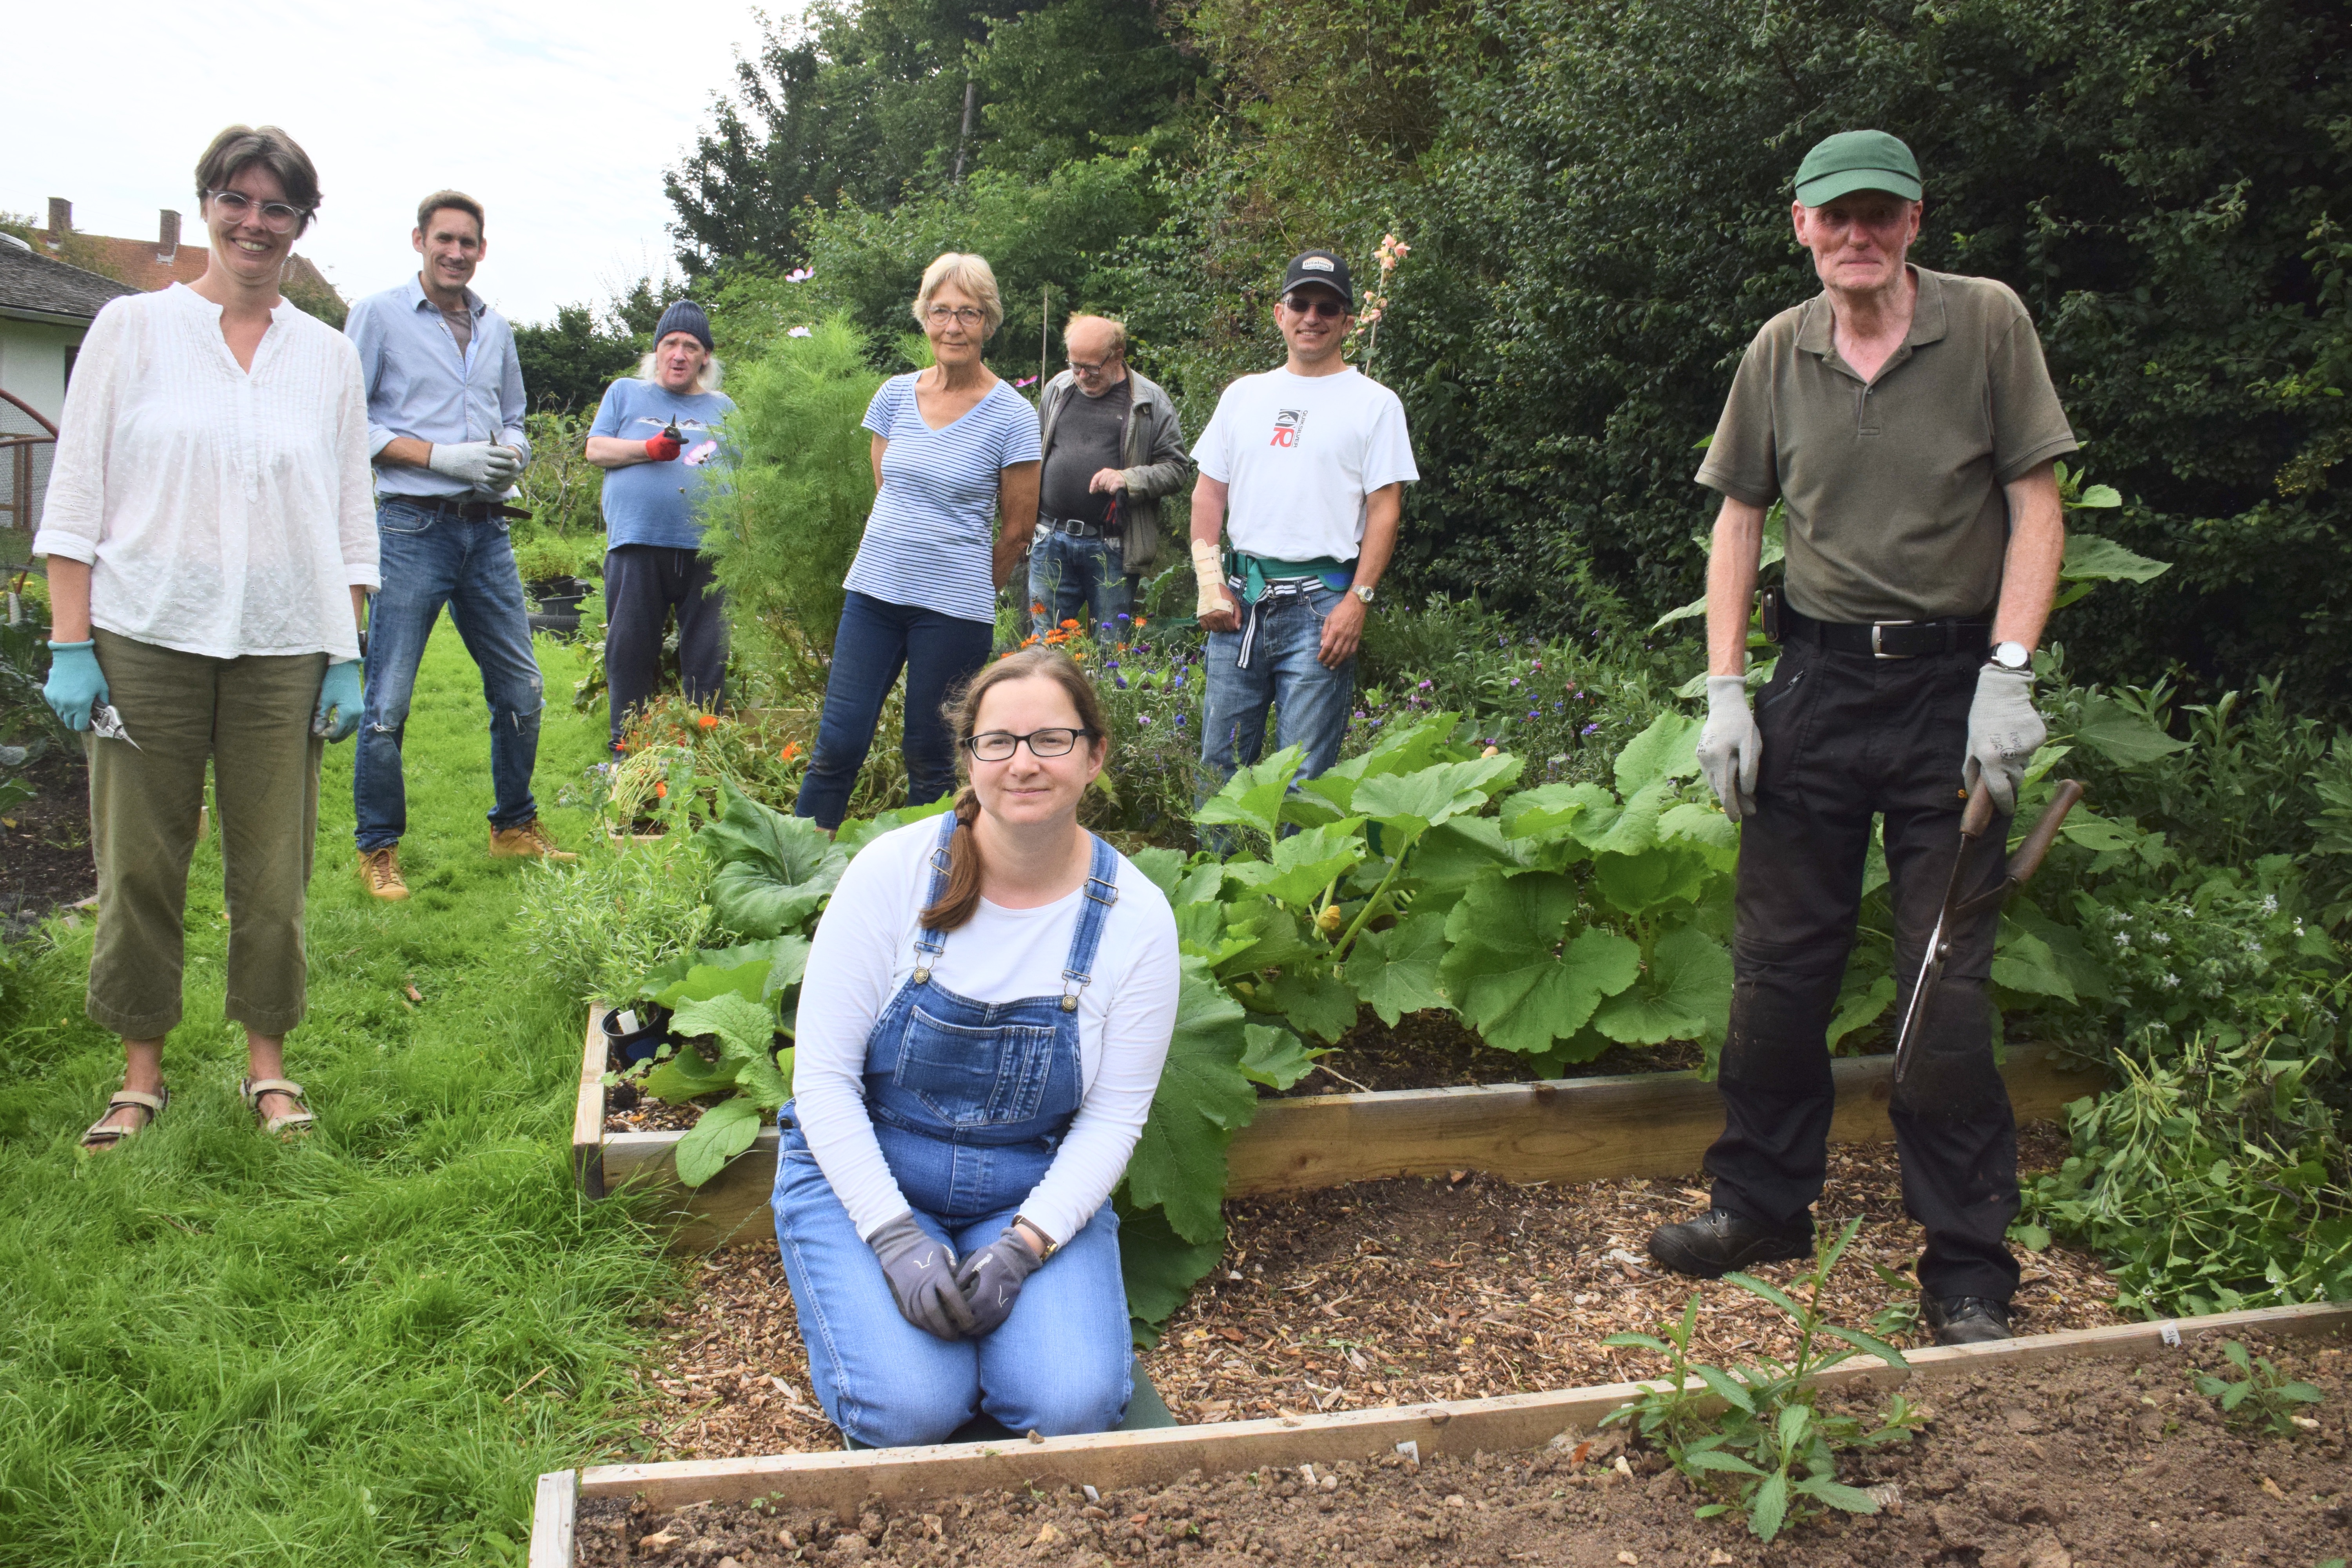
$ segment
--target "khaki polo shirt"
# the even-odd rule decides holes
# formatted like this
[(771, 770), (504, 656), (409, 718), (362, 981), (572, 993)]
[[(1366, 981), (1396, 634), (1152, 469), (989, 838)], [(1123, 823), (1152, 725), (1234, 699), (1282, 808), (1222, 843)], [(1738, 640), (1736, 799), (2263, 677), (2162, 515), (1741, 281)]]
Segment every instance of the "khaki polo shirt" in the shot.
[(1918, 287), (1911, 331), (1872, 383), (1864, 383), (1836, 352), (1826, 293), (1777, 315), (1747, 350), (1696, 481), (1752, 506), (1785, 501), (1787, 595), (1797, 610), (1819, 619), (1844, 623), (1977, 616), (1996, 605), (2010, 524), (2003, 486), (2077, 446), (2051, 380), (2033, 324), (2015, 293), (1998, 281), (1912, 268)]

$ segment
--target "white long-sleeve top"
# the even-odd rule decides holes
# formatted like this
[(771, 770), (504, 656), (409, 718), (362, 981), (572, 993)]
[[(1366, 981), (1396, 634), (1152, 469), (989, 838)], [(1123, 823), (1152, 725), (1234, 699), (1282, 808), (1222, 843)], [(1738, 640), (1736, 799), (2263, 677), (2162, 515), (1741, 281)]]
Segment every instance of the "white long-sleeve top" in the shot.
[(337, 661), (359, 656), (349, 587), (380, 584), (366, 399), (357, 353), (343, 335), (285, 302), (275, 308), (248, 372), (238, 365), (221, 332), (221, 309), (183, 284), (162, 291), (117, 299), (104, 306), (83, 342), (65, 402), (36, 553), (90, 563), (92, 624), (142, 643), (218, 658), (324, 652)]
[[(844, 874), (814, 938), (797, 1013), (793, 1084), (797, 1119), (815, 1160), (863, 1237), (911, 1208), (888, 1168), (866, 1109), (866, 1042), (875, 1024), (913, 970), (920, 911), (928, 898), (939, 823), (925, 819), (867, 844)], [(1118, 900), (1108, 910), (1077, 1016), (1083, 1089), (1080, 1109), (1045, 1176), (1022, 1204), (1020, 1213), (1057, 1242), (1067, 1242), (1090, 1220), (1120, 1178), (1150, 1111), (1172, 1033), (1181, 984), (1178, 935), (1171, 910), (1158, 888), (1122, 856), (1117, 869)], [(950, 933), (931, 970), (931, 982), (977, 1002), (998, 1003), (1063, 994), (1063, 971), (1084, 897), (1083, 889), (1048, 906), (1007, 910), (982, 900), (971, 921)]]

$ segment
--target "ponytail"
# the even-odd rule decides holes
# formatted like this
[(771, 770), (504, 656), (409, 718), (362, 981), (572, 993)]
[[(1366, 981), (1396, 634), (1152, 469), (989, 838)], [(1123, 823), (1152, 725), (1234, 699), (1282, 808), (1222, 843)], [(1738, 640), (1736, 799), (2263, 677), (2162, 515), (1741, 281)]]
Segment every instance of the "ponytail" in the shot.
[(975, 790), (968, 784), (960, 792), (952, 812), (958, 825), (951, 833), (948, 848), (949, 865), (945, 885), (939, 899), (920, 912), (919, 919), (924, 929), (950, 931), (968, 922), (975, 912), (981, 897), (981, 866), (972, 826), (981, 810)]

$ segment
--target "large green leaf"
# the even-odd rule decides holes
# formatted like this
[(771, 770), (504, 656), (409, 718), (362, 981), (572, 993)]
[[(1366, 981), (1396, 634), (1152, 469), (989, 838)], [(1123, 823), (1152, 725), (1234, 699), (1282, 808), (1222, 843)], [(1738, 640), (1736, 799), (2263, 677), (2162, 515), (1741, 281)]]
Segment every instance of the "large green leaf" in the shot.
[(1271, 837), (1278, 829), (1283, 800), (1306, 755), (1303, 747), (1291, 745), (1255, 764), (1241, 768), (1195, 814), (1196, 822), (1205, 825), (1229, 824), (1255, 827)]
[(2056, 997), (2071, 1004), (2077, 1000), (2072, 984), (2047, 942), (2005, 917), (2000, 924), (1997, 948), (1990, 968), (1992, 983), (2011, 992)]
[(1393, 1027), (1404, 1014), (1447, 1005), (1447, 998), (1440, 986), (1439, 965), (1447, 949), (1444, 915), (1418, 914), (1391, 930), (1360, 934), (1344, 967), (1344, 975), (1364, 1003), (1371, 1005), (1384, 1024)]
[(1214, 967), (1255, 944), (1257, 939), (1255, 929), (1231, 931), (1226, 926), (1227, 907), (1220, 903), (1205, 902), (1186, 905), (1176, 911), (1181, 952), (1202, 957)]
[(2074, 739), (2098, 751), (2118, 765), (2129, 768), (2189, 748), (2187, 742), (2174, 739), (2113, 699), (2093, 698), (2084, 703), (2083, 719), (2074, 731)]
[(1169, 892), (1171, 905), (1180, 911), (1190, 905), (1203, 902), (1214, 902), (1220, 899), (1227, 865), (1247, 858), (1235, 856), (1233, 862), (1223, 863), (1212, 862), (1193, 868), (1181, 876)]
[(1390, 731), (1366, 752), (1339, 763), (1317, 777), (1301, 783), (1300, 789), (1329, 805), (1335, 816), (1352, 812), (1354, 792), (1364, 779), (1414, 772), (1425, 767), (1457, 722), (1457, 714), (1439, 711), (1412, 725)]
[(1441, 978), (1455, 1007), (1491, 1047), (1529, 1054), (1543, 1054), (1556, 1037), (1569, 1037), (1583, 1026), (1602, 998), (1631, 984), (1639, 973), (1639, 948), (1625, 937), (1598, 928), (1581, 932), (1556, 957), (1552, 950), (1579, 905), (1575, 883), (1558, 873), (1542, 872), (1486, 878), (1473, 886), (1447, 917), (1446, 934), (1454, 944), (1440, 964)]
[(709, 1036), (719, 1041), (723, 1060), (730, 1056), (740, 1058), (764, 1054), (772, 1047), (776, 1017), (772, 1008), (732, 992), (688, 1003), (679, 1008), (671, 1019), (670, 1033), (682, 1039)]
[(1506, 753), (1467, 761), (1436, 764), (1410, 773), (1384, 775), (1365, 780), (1353, 794), (1353, 809), (1409, 840), (1452, 817), (1479, 811), (1491, 795), (1510, 783), (1523, 765), (1521, 759)]
[(1301, 937), (1298, 919), (1287, 909), (1262, 901), (1224, 906), (1230, 938), (1238, 938), (1246, 931), (1252, 936), (1249, 944), (1215, 963), (1218, 976), (1229, 980), (1268, 969), (1278, 969), (1302, 960), (1323, 957), (1328, 950), (1319, 943), (1310, 945)]
[(1503, 836), (1511, 839), (1528, 838), (1545, 842), (1566, 836), (1579, 817), (1591, 810), (1615, 810), (1616, 801), (1603, 786), (1589, 782), (1551, 784), (1507, 796), (1501, 804), (1499, 813)]
[(1213, 1234), (1196, 1243), (1176, 1235), (1161, 1208), (1131, 1206), (1121, 1193), (1116, 1210), (1120, 1220), (1119, 1239), (1123, 1279), (1137, 1343), (1146, 1349), (1156, 1343), (1160, 1328), (1184, 1303), (1192, 1288), (1215, 1267), (1223, 1251), (1224, 1233), (1221, 1216)]
[(1675, 795), (1671, 781), (1660, 781), (1633, 795), (1621, 804), (1613, 801), (1598, 804), (1580, 814), (1569, 826), (1578, 840), (1598, 855), (1633, 855), (1648, 849), (1658, 841), (1661, 816)]
[(1662, 845), (1633, 855), (1603, 855), (1595, 861), (1593, 884), (1609, 902), (1627, 914), (1640, 916), (1669, 904), (1693, 902), (1702, 894), (1712, 870), (1699, 852)]
[(913, 822), (934, 817), (950, 809), (955, 802), (953, 793), (924, 805), (896, 808), (879, 813), (869, 818), (852, 818), (843, 821), (833, 840), (849, 858), (853, 858), (868, 844), (889, 832)]
[(1493, 816), (1461, 816), (1433, 828), (1412, 850), (1399, 887), (1411, 894), (1411, 907), (1415, 913), (1444, 913), (1468, 887), (1497, 867), (1521, 868), (1534, 864), (1534, 851), (1526, 842), (1504, 840), (1498, 820)]
[(1245, 1026), (1246, 1049), (1241, 1063), (1242, 1073), (1255, 1082), (1277, 1090), (1286, 1089), (1311, 1072), (1322, 1051), (1307, 1049), (1291, 1030), (1253, 1024)]
[(1281, 1013), (1297, 1030), (1335, 1042), (1356, 1024), (1359, 999), (1353, 988), (1339, 976), (1300, 968), (1288, 969), (1257, 989), (1261, 1009)]
[(1647, 973), (1593, 1014), (1593, 1026), (1606, 1037), (1624, 1044), (1657, 1044), (1671, 1040), (1717, 1038), (1725, 1032), (1731, 996), (1733, 973), (1731, 956), (1694, 925), (1683, 925), (1661, 937), (1654, 946)]
[(1836, 1013), (1827, 1031), (1827, 1043), (1833, 1047), (1846, 1036), (1874, 1022), (1891, 1007), (1897, 992), (1897, 982), (1891, 973), (1880, 973), (1866, 987), (1842, 993)]
[(723, 1101), (707, 1110), (676, 1145), (675, 1164), (680, 1183), (690, 1188), (700, 1186), (751, 1146), (766, 1119), (761, 1108), (740, 1097)]
[(2144, 557), (2105, 537), (2068, 531), (2060, 575), (2063, 581), (2097, 581), (2116, 580), (2138, 583), (2149, 581), (2171, 569), (2172, 563)]
[(1225, 1183), (1225, 1150), (1232, 1134), (1254, 1116), (1257, 1094), (1239, 1067), (1246, 1047), (1244, 1010), (1216, 982), (1201, 958), (1184, 957), (1179, 1010), (1159, 1089), (1128, 1167), (1127, 1184), (1132, 1201), (1141, 1206), (1160, 1205), (1175, 1233), (1187, 1242), (1206, 1245), (1222, 1236), (1222, 1203)]
[(1172, 900), (1179, 881), (1185, 873), (1187, 858), (1181, 850), (1157, 847), (1137, 849), (1127, 857), (1141, 873)]
[(1661, 711), (1649, 726), (1622, 749), (1613, 764), (1618, 793), (1630, 797), (1663, 781), (1691, 776), (1699, 771), (1695, 751), (1701, 728), (1699, 721), (1673, 709)]
[(1226, 868), (1233, 879), (1280, 902), (1302, 908), (1319, 899), (1331, 883), (1362, 860), (1368, 850), (1358, 830), (1362, 819), (1351, 818), (1292, 835), (1275, 842), (1272, 863), (1238, 858)]
[(646, 1071), (640, 1086), (645, 1093), (670, 1104), (681, 1104), (733, 1088), (740, 1061), (733, 1059), (708, 1062), (692, 1047), (682, 1047)]
[(721, 780), (723, 814), (698, 834), (698, 843), (720, 861), (709, 897), (719, 924), (750, 937), (772, 937), (798, 926), (823, 907), (849, 861), (848, 852), (832, 841), (810, 819), (785, 816), (750, 799)]

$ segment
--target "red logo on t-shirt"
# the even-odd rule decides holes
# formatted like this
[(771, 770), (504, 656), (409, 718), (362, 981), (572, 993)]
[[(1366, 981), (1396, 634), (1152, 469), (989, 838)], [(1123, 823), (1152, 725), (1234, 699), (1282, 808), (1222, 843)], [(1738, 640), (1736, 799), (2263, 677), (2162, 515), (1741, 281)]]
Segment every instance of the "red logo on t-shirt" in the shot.
[(1300, 444), (1306, 410), (1277, 410), (1270, 445), (1286, 448), (1295, 448)]

